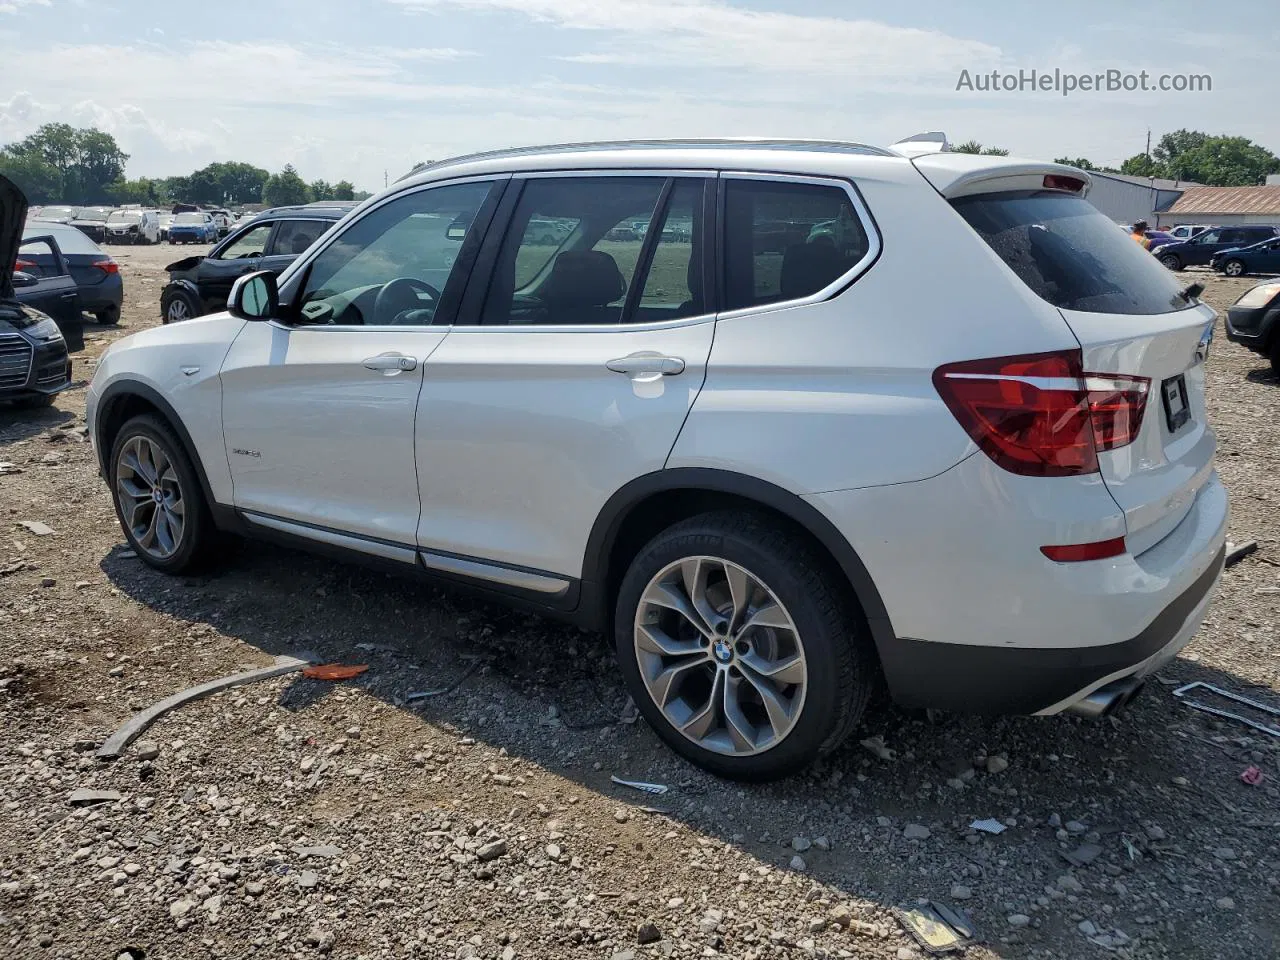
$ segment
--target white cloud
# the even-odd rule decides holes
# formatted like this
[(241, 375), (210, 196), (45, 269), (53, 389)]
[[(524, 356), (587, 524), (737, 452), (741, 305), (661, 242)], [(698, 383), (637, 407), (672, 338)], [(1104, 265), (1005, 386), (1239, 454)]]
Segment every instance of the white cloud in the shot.
[(17, 14), (22, 7), (29, 6), (38, 6), (47, 7), (51, 6), (51, 0), (3, 0), (0, 4), (0, 14)]
[(998, 47), (979, 41), (954, 37), (940, 31), (896, 26), (876, 21), (813, 16), (737, 8), (719, 0), (628, 0), (619, 3), (600, 0), (389, 0), (409, 10), (469, 10), (527, 17), (567, 29), (608, 33), (604, 50), (589, 51), (567, 58), (577, 62), (696, 68), (714, 67), (773, 72), (854, 76), (864, 78), (907, 78), (925, 73), (945, 74), (993, 63), (1002, 57)]

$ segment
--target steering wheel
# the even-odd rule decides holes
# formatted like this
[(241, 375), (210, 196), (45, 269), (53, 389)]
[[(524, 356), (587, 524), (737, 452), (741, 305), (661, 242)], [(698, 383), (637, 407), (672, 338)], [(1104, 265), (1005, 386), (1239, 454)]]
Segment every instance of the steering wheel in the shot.
[(442, 297), (441, 292), (430, 284), (412, 277), (400, 277), (387, 282), (379, 292), (373, 306), (374, 325), (390, 325), (404, 312), (422, 309), (422, 304), (417, 294), (421, 291), (429, 295), (434, 305), (438, 305)]

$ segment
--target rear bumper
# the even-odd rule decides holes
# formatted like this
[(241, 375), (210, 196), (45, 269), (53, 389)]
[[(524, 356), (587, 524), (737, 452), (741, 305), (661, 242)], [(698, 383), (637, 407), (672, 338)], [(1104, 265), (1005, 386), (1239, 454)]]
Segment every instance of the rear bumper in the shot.
[(1041, 544), (1093, 542), (1127, 534), (1125, 519), (1099, 479), (1014, 477), (978, 453), (941, 476), (920, 482), (808, 496), (849, 539), (882, 597), (893, 633), (876, 645), (892, 697), (902, 705), (987, 714), (1059, 712), (1109, 680), (1147, 672), (1174, 655), (1196, 631), (1222, 567), (1228, 510), (1226, 491), (1216, 473), (1210, 471), (1179, 524), (1141, 553), (1082, 563), (1053, 563), (1039, 554)]
[(1126, 677), (1144, 678), (1175, 656), (1197, 631), (1222, 572), (1225, 550), (1220, 548), (1209, 567), (1194, 584), (1163, 609), (1146, 629), (1128, 641), (1100, 646), (1053, 648), (985, 647), (914, 640), (898, 640), (884, 666), (886, 675), (894, 678), (893, 691), (895, 700), (905, 706), (984, 714), (1053, 714), (1062, 712), (1104, 685)]

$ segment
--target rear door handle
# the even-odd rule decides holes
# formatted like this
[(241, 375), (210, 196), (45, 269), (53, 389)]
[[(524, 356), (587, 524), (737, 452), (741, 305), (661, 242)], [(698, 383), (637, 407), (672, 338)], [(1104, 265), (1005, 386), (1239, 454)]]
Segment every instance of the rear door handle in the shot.
[(397, 353), (386, 353), (367, 358), (363, 362), (363, 366), (367, 369), (380, 372), (385, 376), (391, 376), (399, 373), (416, 369), (418, 361), (413, 357)]
[(606, 367), (611, 371), (634, 377), (645, 376), (651, 377), (680, 375), (685, 369), (685, 361), (681, 358), (649, 353), (639, 353), (607, 361)]

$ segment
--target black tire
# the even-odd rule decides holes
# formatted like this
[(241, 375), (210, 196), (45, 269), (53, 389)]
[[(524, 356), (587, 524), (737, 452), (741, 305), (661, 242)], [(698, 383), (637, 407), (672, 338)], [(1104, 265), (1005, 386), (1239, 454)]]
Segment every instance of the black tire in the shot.
[[(211, 560), (219, 542), (219, 535), (214, 525), (207, 501), (189, 457), (168, 423), (155, 414), (141, 414), (124, 423), (114, 440), (108, 465), (107, 478), (118, 520), (129, 544), (143, 561), (155, 569), (172, 574), (183, 574), (197, 571)], [(125, 520), (116, 483), (117, 467), (124, 448), (132, 438), (143, 436), (159, 446), (174, 467), (185, 508), (184, 529), (174, 554), (166, 558), (157, 558), (139, 542)]]
[(1268, 357), (1272, 371), (1278, 377), (1280, 377), (1280, 336), (1273, 336), (1272, 342), (1269, 350)]
[(1229, 277), (1238, 277), (1243, 276), (1248, 272), (1245, 263), (1241, 260), (1237, 258), (1232, 258), (1224, 263), (1222, 267), (1222, 272)]
[[(655, 732), (676, 752), (715, 775), (741, 781), (766, 781), (792, 775), (839, 746), (856, 727), (881, 677), (865, 623), (853, 604), (848, 587), (826, 561), (793, 532), (765, 515), (733, 511), (702, 514), (668, 528), (649, 542), (632, 561), (618, 593), (615, 622), (615, 644), (621, 672), (637, 706)], [(664, 715), (645, 686), (635, 648), (634, 624), (641, 596), (651, 579), (667, 566), (685, 557), (712, 556), (740, 565), (765, 583), (792, 617), (809, 667), (805, 700), (794, 726), (776, 746), (756, 754), (732, 756), (708, 750), (685, 737)]]
[(203, 311), (198, 299), (186, 291), (179, 290), (164, 293), (161, 300), (162, 322), (167, 324), (193, 318), (202, 314)]
[(120, 319), (120, 307), (113, 305), (108, 306), (94, 313), (95, 318), (99, 324), (107, 326), (113, 326), (118, 324)]
[(1180, 258), (1174, 254), (1167, 254), (1159, 258), (1161, 263), (1167, 268), (1177, 273), (1183, 269), (1183, 264)]

